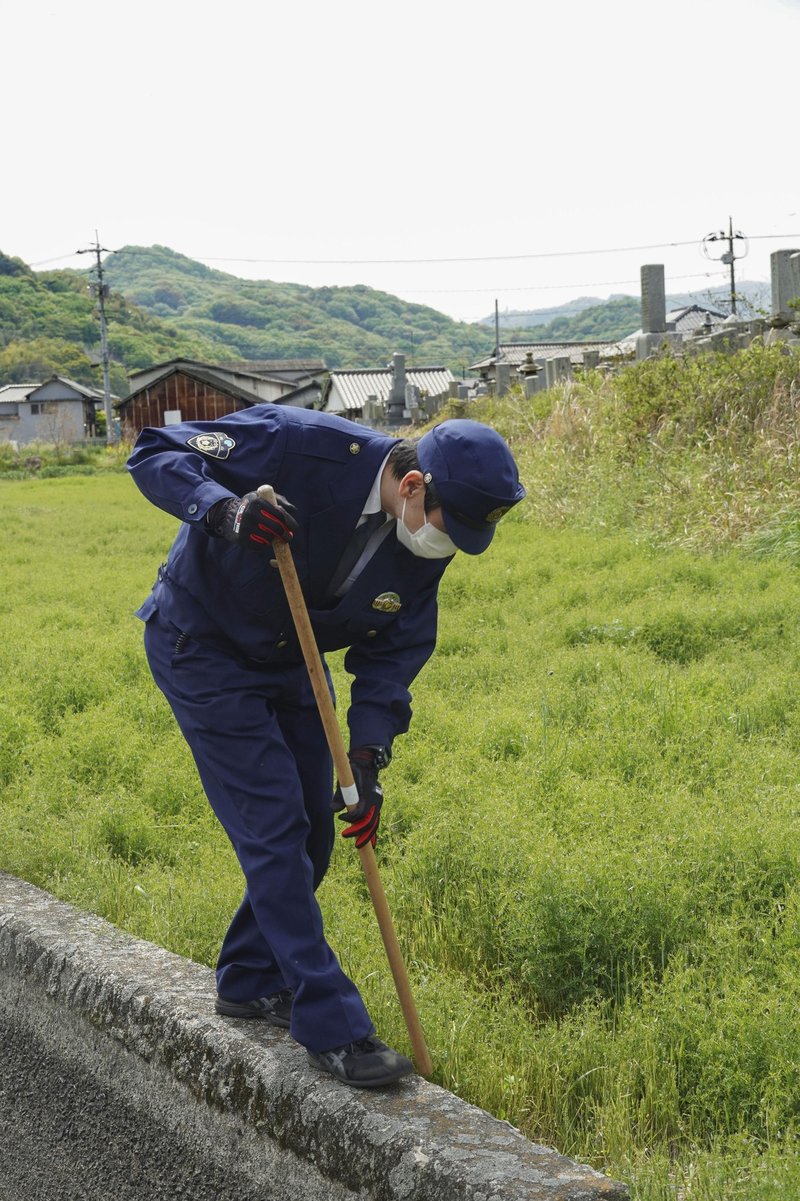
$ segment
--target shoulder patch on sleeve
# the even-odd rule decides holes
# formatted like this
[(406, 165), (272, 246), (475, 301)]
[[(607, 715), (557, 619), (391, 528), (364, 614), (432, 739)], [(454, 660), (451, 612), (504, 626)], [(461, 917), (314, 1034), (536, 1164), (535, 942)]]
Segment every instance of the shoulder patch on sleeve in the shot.
[(221, 459), (226, 459), (236, 444), (234, 440), (227, 435), (216, 433), (196, 435), (187, 440), (187, 445), (200, 452), (214, 458)]

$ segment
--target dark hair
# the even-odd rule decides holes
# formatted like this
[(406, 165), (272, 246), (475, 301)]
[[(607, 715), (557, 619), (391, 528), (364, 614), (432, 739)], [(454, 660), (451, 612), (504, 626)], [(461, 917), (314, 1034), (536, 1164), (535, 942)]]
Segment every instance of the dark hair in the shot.
[[(417, 440), (406, 438), (398, 440), (389, 454), (388, 463), (393, 475), (397, 479), (401, 479), (410, 471), (421, 471), (417, 450)], [(426, 513), (442, 505), (435, 487), (432, 483), (425, 483), (424, 509)]]

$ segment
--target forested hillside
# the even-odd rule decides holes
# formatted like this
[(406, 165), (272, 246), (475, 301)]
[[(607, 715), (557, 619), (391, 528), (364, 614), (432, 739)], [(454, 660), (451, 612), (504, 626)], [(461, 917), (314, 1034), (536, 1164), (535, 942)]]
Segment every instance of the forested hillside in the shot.
[[(493, 333), (484, 327), (456, 322), (436, 311), (366, 287), (312, 289), (301, 285), (244, 280), (212, 269), (163, 247), (128, 247), (105, 258), (103, 271), (111, 292), (106, 302), (113, 391), (126, 396), (128, 372), (155, 362), (181, 356), (212, 362), (276, 358), (322, 358), (329, 367), (372, 367), (384, 365), (395, 351), (404, 351), (410, 364), (445, 365), (459, 373), (493, 348)], [(35, 381), (57, 372), (84, 383), (99, 383), (99, 327), (88, 272), (69, 270), (34, 272), (23, 261), (0, 254), (0, 383)]]
[[(535, 326), (530, 339), (541, 342), (562, 342), (591, 340), (616, 341), (629, 335), (641, 327), (641, 302), (639, 298), (623, 297), (599, 303), (571, 316), (559, 316), (544, 325)], [(507, 334), (501, 327), (501, 341), (521, 341), (520, 330), (516, 328)]]
[(459, 323), (427, 306), (406, 303), (395, 296), (363, 286), (313, 288), (296, 284), (244, 279), (209, 268), (164, 247), (126, 247), (106, 259), (107, 276), (112, 288), (153, 316), (170, 322), (179, 328), (216, 341), (222, 358), (322, 357), (330, 367), (356, 367), (382, 365), (394, 351), (404, 351), (411, 363), (431, 365), (442, 364), (459, 371), (492, 349), (494, 334), (477, 325)]
[[(409, 365), (445, 365), (459, 375), (494, 349), (494, 327), (455, 321), (438, 311), (365, 286), (313, 288), (297, 284), (245, 279), (210, 268), (165, 247), (127, 247), (106, 256), (103, 273), (111, 291), (106, 304), (112, 365), (112, 388), (119, 396), (128, 394), (128, 372), (179, 355), (210, 362), (321, 357), (330, 368), (376, 367), (387, 363), (395, 351), (405, 352)], [(88, 271), (66, 270), (35, 272), (21, 260), (0, 254), (0, 384), (40, 380), (55, 372), (85, 383), (99, 383), (99, 329)], [(501, 320), (502, 342), (614, 341), (631, 333), (641, 324), (639, 299), (618, 296), (571, 314), (560, 314), (546, 324), (508, 327), (506, 313)]]
[[(89, 292), (87, 274), (73, 271), (33, 272), (25, 263), (0, 254), (0, 384), (43, 380), (55, 372), (91, 386), (100, 383), (99, 357), (100, 343), (95, 300)], [(213, 360), (219, 357), (213, 342), (146, 313), (113, 290), (106, 303), (111, 355), (111, 385), (118, 396), (127, 394), (127, 371), (176, 356)]]

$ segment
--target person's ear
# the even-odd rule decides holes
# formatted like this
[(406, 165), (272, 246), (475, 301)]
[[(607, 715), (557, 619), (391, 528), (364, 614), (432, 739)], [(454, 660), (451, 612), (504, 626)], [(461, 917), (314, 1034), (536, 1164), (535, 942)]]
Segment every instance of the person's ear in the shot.
[(408, 472), (402, 478), (399, 483), (399, 494), (402, 499), (413, 499), (424, 486), (423, 476), (421, 471), (415, 469)]

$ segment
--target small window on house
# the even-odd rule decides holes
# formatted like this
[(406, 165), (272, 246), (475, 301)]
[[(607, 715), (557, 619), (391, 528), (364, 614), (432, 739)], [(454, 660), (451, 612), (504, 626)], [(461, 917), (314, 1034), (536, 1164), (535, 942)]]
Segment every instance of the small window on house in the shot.
[(30, 406), (32, 415), (51, 415), (57, 412), (58, 407), (56, 402), (31, 402)]
[(30, 405), (32, 415), (39, 415), (43, 409), (43, 405), (39, 403), (35, 402), (31, 402), (31, 407)]

